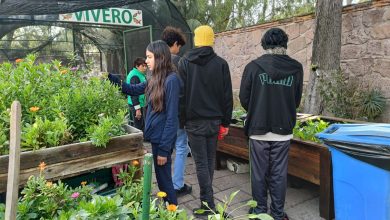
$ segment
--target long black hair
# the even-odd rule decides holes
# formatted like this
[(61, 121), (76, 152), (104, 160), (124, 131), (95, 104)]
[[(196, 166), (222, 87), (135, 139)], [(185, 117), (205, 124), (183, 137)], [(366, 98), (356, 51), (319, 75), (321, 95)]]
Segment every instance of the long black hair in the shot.
[(152, 75), (147, 87), (146, 92), (152, 104), (153, 110), (156, 112), (161, 112), (164, 108), (164, 95), (165, 93), (164, 88), (164, 84), (169, 74), (175, 70), (172, 64), (170, 51), (168, 46), (165, 42), (161, 40), (156, 41), (152, 42), (147, 46), (147, 51), (151, 52), (154, 56), (154, 67), (152, 71)]

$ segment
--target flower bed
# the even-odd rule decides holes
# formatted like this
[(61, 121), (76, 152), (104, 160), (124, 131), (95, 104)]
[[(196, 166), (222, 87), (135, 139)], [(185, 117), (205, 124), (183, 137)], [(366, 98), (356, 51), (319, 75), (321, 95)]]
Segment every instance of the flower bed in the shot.
[(0, 65), (0, 118), (0, 155), (8, 154), (9, 144), (9, 108), (14, 100), (18, 100), (22, 106), (22, 151), (36, 150), (61, 145), (89, 140), (96, 146), (104, 147), (111, 137), (121, 135), (126, 133), (122, 126), (126, 109), (126, 102), (116, 87), (112, 86), (109, 82), (96, 77), (83, 80), (84, 72), (77, 70), (73, 71), (69, 68), (61, 66), (60, 61), (52, 61), (52, 63), (35, 64), (35, 55), (30, 55), (24, 60), (18, 59), (15, 64), (5, 62)]
[(89, 78), (83, 78), (86, 72), (61, 66), (59, 60), (48, 64), (36, 64), (34, 55), (30, 55), (24, 60), (17, 59), (15, 63), (4, 63), (0, 64), (0, 123), (0, 192), (5, 191), (8, 167), (9, 133), (9, 108), (14, 100), (20, 101), (22, 108), (21, 161), (20, 182), (21, 186), (26, 182), (29, 176), (38, 173), (34, 166), (43, 160), (47, 163), (48, 171), (45, 177), (52, 180), (73, 176), (86, 172), (143, 157), (143, 136), (141, 131), (124, 125), (127, 108), (126, 101), (118, 89), (107, 81), (97, 77)]

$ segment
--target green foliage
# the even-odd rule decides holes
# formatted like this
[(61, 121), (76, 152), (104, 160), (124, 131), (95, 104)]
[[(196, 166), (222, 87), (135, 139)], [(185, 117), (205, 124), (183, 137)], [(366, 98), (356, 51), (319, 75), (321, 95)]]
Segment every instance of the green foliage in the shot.
[(139, 171), (139, 170), (138, 166), (133, 165), (128, 167), (127, 171), (122, 171), (118, 174), (118, 178), (123, 182), (123, 186), (121, 187), (117, 190), (117, 194), (121, 196), (126, 204), (132, 202), (136, 202), (140, 203), (142, 201), (143, 191), (142, 178), (140, 179), (136, 179), (134, 178), (137, 171)]
[(65, 118), (57, 118), (53, 121), (51, 121), (37, 117), (35, 120), (34, 124), (28, 124), (27, 122), (23, 128), (22, 137), (22, 150), (37, 150), (42, 148), (46, 148), (57, 146), (63, 144), (67, 142), (71, 139), (67, 123)]
[[(75, 142), (91, 138), (94, 144), (104, 147), (110, 137), (117, 135), (126, 134), (121, 127), (123, 123), (123, 115), (127, 108), (126, 101), (116, 87), (111, 85), (109, 81), (96, 78), (83, 79), (84, 71), (73, 71), (66, 67), (61, 66), (60, 61), (53, 61), (49, 63), (36, 63), (34, 55), (29, 55), (25, 60), (19, 60), (14, 64), (6, 62), (0, 65), (0, 117), (0, 155), (8, 153), (9, 121), (10, 106), (14, 100), (18, 100), (22, 106), (22, 144), (25, 150), (37, 149)], [(105, 120), (101, 119), (103, 114)]]
[[(47, 182), (43, 176), (36, 177), (31, 176), (28, 180), (26, 185), (21, 194), (24, 196), (20, 199), (18, 207), (18, 219), (36, 219), (40, 218), (47, 219), (52, 219), (58, 212), (63, 211), (67, 211), (73, 209), (77, 207), (79, 202), (82, 201), (90, 200), (91, 198), (90, 192), (93, 190), (89, 187), (79, 187), (75, 189), (69, 189), (66, 185), (61, 182), (55, 183)], [(76, 198), (72, 198), (72, 194), (77, 192), (80, 195)]]
[(319, 143), (321, 142), (315, 137), (315, 134), (319, 133), (325, 130), (329, 125), (329, 123), (324, 121), (320, 119), (315, 119), (317, 120), (309, 120), (302, 123), (298, 121), (297, 122), (293, 130), (293, 136), (302, 140), (311, 141)]
[[(96, 220), (115, 219), (139, 219), (142, 214), (142, 208), (141, 204), (142, 196), (142, 186), (141, 181), (134, 179), (135, 174), (139, 169), (137, 164), (132, 164), (129, 168), (127, 172), (123, 172), (119, 175), (125, 184), (118, 190), (118, 194), (112, 197), (107, 197), (96, 195), (91, 195), (93, 188), (82, 183), (82, 186), (73, 189), (60, 182), (54, 183), (46, 181), (43, 175), (43, 168), (39, 177), (31, 176), (28, 180), (25, 187), (22, 192), (22, 196), (19, 200), (17, 215), (17, 219), (47, 219), (66, 220), (70, 219), (87, 220), (98, 219)], [(190, 220), (194, 217), (188, 217), (185, 210), (180, 210), (174, 205), (166, 205), (161, 198), (151, 200), (150, 219), (177, 220)], [(141, 195), (127, 197), (122, 193), (135, 188), (132, 192)], [(0, 219), (4, 219), (5, 205), (0, 203)]]
[(5, 204), (0, 203), (0, 219), (5, 219)]
[(207, 24), (213, 27), (215, 32), (220, 32), (232, 29), (239, 28), (266, 22), (300, 15), (314, 12), (315, 4), (315, 0), (294, 0), (296, 1), (288, 0), (217, 0), (213, 1), (203, 0), (194, 1), (188, 0), (173, 0), (173, 2), (187, 21), (192, 30), (201, 24)]
[(244, 110), (240, 105), (239, 107), (235, 108), (232, 113), (232, 118), (236, 120), (237, 122), (235, 124), (243, 126), (244, 124), (244, 122), (241, 117), (246, 114), (245, 108)]
[(376, 118), (382, 114), (386, 106), (386, 100), (381, 91), (374, 89), (370, 89), (372, 90), (365, 91), (362, 96), (361, 114), (365, 116), (370, 120), (372, 120)]
[[(273, 218), (267, 214), (246, 214), (233, 217), (232, 218), (232, 214), (236, 211), (245, 207), (248, 207), (253, 208), (257, 206), (257, 202), (253, 200), (250, 200), (245, 204), (235, 207), (234, 208), (230, 210), (230, 209), (232, 202), (239, 192), (239, 190), (231, 193), (228, 199), (225, 195), (225, 198), (222, 203), (218, 203), (215, 210), (210, 209), (210, 208), (207, 203), (207, 202), (202, 203), (211, 210), (212, 214), (208, 216), (208, 220), (223, 220), (244, 219), (252, 219), (269, 220), (273, 220)], [(199, 209), (201, 210), (197, 210), (197, 214), (201, 214), (205, 212), (205, 210)]]
[(97, 125), (92, 125), (88, 128), (87, 129), (87, 137), (93, 142), (95, 146), (100, 147), (105, 147), (108, 142), (112, 137), (117, 136), (118, 136), (125, 133), (125, 131), (122, 125), (124, 124), (125, 113), (126, 112), (122, 111), (114, 118), (106, 117), (101, 117), (99, 120)]
[(318, 90), (320, 95), (324, 102), (323, 109), (332, 113), (337, 117), (372, 121), (382, 114), (386, 106), (386, 101), (381, 91), (370, 88), (364, 88), (358, 79), (352, 79), (354, 78), (347, 79), (341, 71), (335, 71), (330, 73), (329, 77), (320, 77), (318, 85)]

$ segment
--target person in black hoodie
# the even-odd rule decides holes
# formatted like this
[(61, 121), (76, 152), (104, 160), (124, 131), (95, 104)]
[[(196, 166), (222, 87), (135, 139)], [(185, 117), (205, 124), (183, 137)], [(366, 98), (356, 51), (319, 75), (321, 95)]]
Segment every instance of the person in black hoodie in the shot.
[(229, 67), (226, 61), (220, 57), (216, 55), (212, 47), (214, 43), (214, 33), (211, 27), (207, 26), (201, 26), (195, 29), (194, 43), (196, 48), (191, 50), (183, 56), (179, 63), (179, 74), (183, 82), (183, 95), (180, 101), (182, 106), (180, 116), (180, 120), (185, 126), (189, 140), (192, 155), (194, 159), (196, 167), (198, 181), (200, 188), (200, 193), (201, 207), (193, 210), (195, 215), (199, 214), (197, 211), (201, 209), (209, 210), (202, 214), (204, 215), (210, 214), (210, 210), (203, 203), (204, 201), (211, 210), (215, 208), (212, 184), (213, 178), (215, 159), (216, 155), (217, 139), (219, 133), (223, 136), (228, 133), (228, 127), (231, 121), (233, 101), (232, 96), (232, 87)]
[(275, 220), (284, 220), (288, 218), (284, 211), (284, 206), (287, 183), (287, 175), (288, 153), (292, 131), (296, 121), (296, 111), (301, 101), (303, 81), (303, 69), (300, 63), (286, 55), (288, 36), (284, 31), (278, 28), (272, 28), (266, 32), (262, 38), (261, 43), (265, 51), (264, 55), (252, 61), (246, 66), (242, 77), (239, 96), (242, 107), (247, 111), (247, 117), (245, 123), (245, 132), (249, 136), (250, 154), (252, 195), (254, 200), (257, 201), (257, 207), (251, 209), (250, 213), (267, 213), (267, 191), (270, 190), (271, 202), (271, 214)]

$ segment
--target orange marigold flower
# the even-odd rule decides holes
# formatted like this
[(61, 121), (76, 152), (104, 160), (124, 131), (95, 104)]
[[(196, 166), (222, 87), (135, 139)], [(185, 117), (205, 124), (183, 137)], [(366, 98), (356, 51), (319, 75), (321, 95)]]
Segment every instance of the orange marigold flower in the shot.
[(49, 181), (49, 182), (46, 183), (47, 188), (48, 187), (52, 187), (53, 183)]
[(82, 181), (81, 184), (84, 188), (85, 185), (86, 187), (87, 181)]
[(63, 71), (62, 69), (60, 73), (62, 74), (66, 74), (68, 70), (64, 69)]
[(39, 169), (41, 172), (45, 170), (46, 166), (45, 162), (41, 162), (38, 167), (39, 167)]
[(133, 162), (132, 160), (132, 165), (134, 166), (138, 166), (139, 165), (139, 161), (138, 160), (134, 160)]
[(167, 193), (161, 191), (157, 193), (157, 197), (162, 198), (166, 197), (167, 195)]
[(18, 63), (22, 62), (24, 60), (22, 59), (16, 59), (15, 62)]
[(173, 204), (171, 204), (167, 206), (167, 210), (173, 212), (175, 212), (177, 210), (177, 206)]
[(32, 106), (34, 107), (30, 107), (29, 110), (32, 112), (38, 112), (36, 111), (40, 110), (40, 108), (36, 106)]

